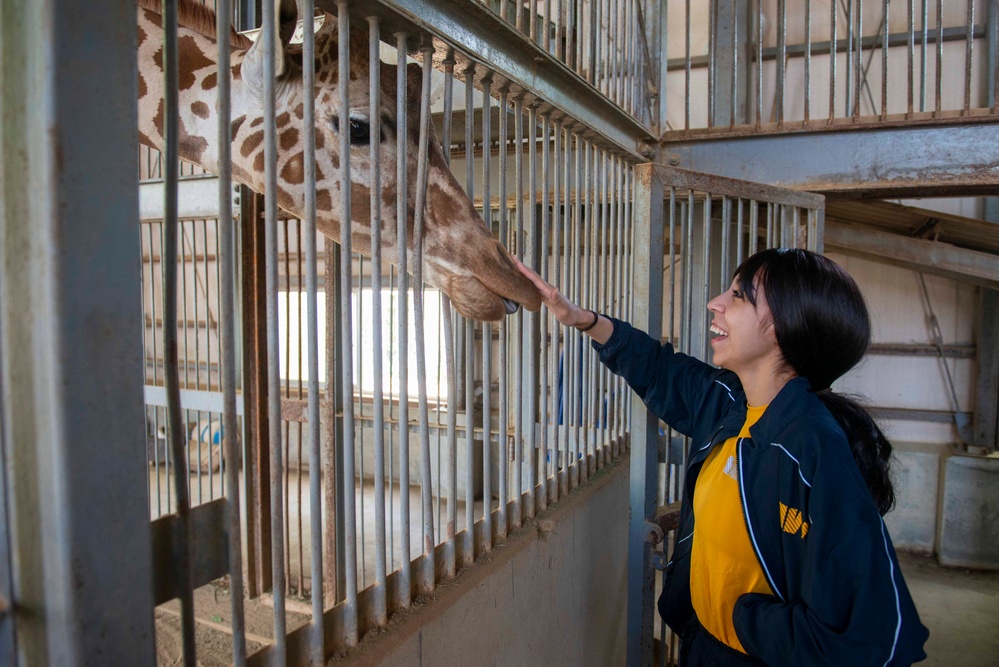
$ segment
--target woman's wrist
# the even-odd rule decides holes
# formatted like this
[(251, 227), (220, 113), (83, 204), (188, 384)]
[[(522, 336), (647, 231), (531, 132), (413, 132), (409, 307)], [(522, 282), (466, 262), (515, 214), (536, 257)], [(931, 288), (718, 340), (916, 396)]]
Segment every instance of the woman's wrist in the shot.
[(582, 310), (582, 315), (576, 323), (575, 328), (581, 332), (585, 332), (594, 328), (597, 324), (599, 320), (599, 316), (595, 311), (589, 310)]

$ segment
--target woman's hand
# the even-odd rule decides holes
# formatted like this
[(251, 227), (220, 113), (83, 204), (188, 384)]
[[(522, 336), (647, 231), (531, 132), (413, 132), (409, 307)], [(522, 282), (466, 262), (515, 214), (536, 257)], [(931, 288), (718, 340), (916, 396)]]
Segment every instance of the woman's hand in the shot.
[(544, 280), (534, 271), (525, 265), (515, 257), (513, 259), (517, 267), (538, 289), (544, 303), (561, 324), (577, 328), (600, 344), (605, 344), (610, 338), (614, 330), (612, 321), (591, 311), (581, 308), (562, 295), (559, 290)]
[(563, 325), (577, 327), (581, 325), (585, 326), (592, 323), (593, 315), (587, 310), (582, 309), (568, 299), (555, 287), (548, 283), (534, 271), (526, 266), (517, 258), (513, 257), (516, 266), (536, 287), (540, 292), (543, 302), (554, 315)]

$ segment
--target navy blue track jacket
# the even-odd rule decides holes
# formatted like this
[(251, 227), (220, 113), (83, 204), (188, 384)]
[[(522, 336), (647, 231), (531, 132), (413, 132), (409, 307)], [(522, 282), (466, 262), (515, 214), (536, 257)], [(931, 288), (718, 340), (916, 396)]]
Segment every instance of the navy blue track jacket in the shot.
[[(922, 647), (928, 636), (907, 589), (888, 532), (851, 453), (845, 432), (802, 377), (789, 381), (738, 445), (739, 484), (747, 533), (775, 596), (748, 593), (737, 600), (733, 620), (739, 638), (747, 652), (770, 665), (909, 665), (926, 657)], [(613, 320), (614, 332), (605, 345), (592, 345), (607, 368), (624, 378), (654, 414), (681, 433), (690, 436), (691, 444), (677, 538), (658, 607), (665, 622), (680, 635), (694, 616), (689, 589), (690, 557), (694, 520), (691, 508), (698, 472), (711, 449), (738, 434), (746, 418), (746, 397), (736, 375), (677, 352), (624, 322)]]

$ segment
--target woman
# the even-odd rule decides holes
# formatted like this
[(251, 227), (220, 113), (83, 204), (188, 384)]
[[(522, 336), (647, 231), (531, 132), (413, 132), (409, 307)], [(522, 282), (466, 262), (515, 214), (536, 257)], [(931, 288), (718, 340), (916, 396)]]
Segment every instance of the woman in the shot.
[(882, 517), (895, 504), (888, 466), (892, 448), (870, 416), (856, 403), (831, 391), (830, 385), (860, 361), (870, 340), (870, 319), (862, 296), (854, 280), (830, 259), (801, 249), (765, 250), (747, 259), (737, 270), (730, 289), (709, 302), (714, 367), (673, 350), (626, 323), (577, 307), (531, 270), (518, 265), (541, 291), (544, 301), (560, 322), (587, 332), (603, 363), (626, 380), (651, 411), (671, 426), (692, 438), (677, 538), (658, 607), (663, 618), (681, 638), (681, 665), (907, 665), (926, 658), (922, 648), (927, 636), (905, 584)]

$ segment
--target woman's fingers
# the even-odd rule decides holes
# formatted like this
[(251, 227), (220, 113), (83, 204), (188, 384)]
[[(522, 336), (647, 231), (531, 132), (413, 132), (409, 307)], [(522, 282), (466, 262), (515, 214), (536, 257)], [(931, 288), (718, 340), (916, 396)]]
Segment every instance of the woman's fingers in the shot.
[(538, 289), (546, 302), (550, 302), (553, 293), (556, 292), (555, 288), (534, 271), (525, 265), (518, 259), (518, 258), (512, 257), (517, 267)]
[(514, 256), (514, 261), (517, 267), (538, 289), (544, 302), (561, 323), (567, 325), (573, 325), (575, 321), (574, 314), (578, 307), (562, 295), (559, 290), (540, 277), (537, 273), (525, 265)]

